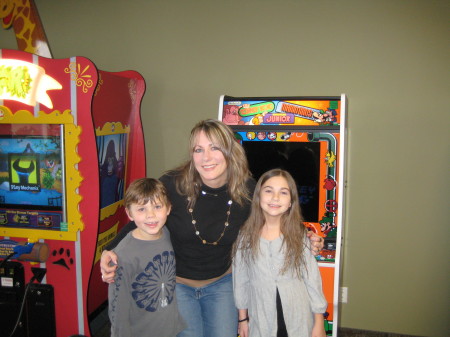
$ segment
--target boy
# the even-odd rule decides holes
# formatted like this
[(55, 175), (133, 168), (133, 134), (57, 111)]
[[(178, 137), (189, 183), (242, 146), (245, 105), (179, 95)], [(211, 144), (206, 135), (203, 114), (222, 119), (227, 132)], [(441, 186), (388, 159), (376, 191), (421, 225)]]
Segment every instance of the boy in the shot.
[(185, 324), (178, 312), (175, 294), (175, 259), (169, 232), (164, 226), (171, 209), (171, 205), (164, 187), (160, 181), (150, 178), (142, 178), (132, 182), (126, 192), (124, 200), (126, 212), (130, 220), (135, 222), (137, 228), (130, 232), (114, 250), (118, 257), (119, 264), (116, 273), (115, 282), (109, 285), (109, 315), (111, 323), (111, 337), (152, 336), (173, 337), (185, 328)]

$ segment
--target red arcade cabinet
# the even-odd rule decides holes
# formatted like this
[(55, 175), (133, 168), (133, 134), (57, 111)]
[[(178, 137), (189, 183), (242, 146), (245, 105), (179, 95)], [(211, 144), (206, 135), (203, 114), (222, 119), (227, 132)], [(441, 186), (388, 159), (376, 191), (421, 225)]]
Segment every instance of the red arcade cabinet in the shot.
[(51, 59), (16, 50), (0, 50), (0, 312), (2, 335), (9, 336), (14, 331), (13, 336), (42, 337), (81, 335), (90, 336), (89, 319), (107, 301), (107, 285), (101, 281), (99, 260), (102, 249), (128, 220), (123, 207), (123, 192), (131, 181), (146, 175), (144, 142), (140, 114), (140, 104), (145, 91), (145, 81), (136, 71), (111, 72), (101, 71), (86, 57), (74, 57), (63, 59)]
[(325, 317), (325, 329), (328, 336), (337, 336), (340, 254), (343, 222), (345, 175), (345, 133), (346, 95), (334, 97), (241, 97), (221, 96), (219, 108), (219, 119), (233, 128), (236, 137), (245, 149), (251, 171), (256, 181), (265, 172), (273, 168), (282, 168), (290, 172), (296, 181), (305, 224), (308, 229), (325, 238), (325, 246), (317, 258), (322, 277), (325, 296), (329, 304)]

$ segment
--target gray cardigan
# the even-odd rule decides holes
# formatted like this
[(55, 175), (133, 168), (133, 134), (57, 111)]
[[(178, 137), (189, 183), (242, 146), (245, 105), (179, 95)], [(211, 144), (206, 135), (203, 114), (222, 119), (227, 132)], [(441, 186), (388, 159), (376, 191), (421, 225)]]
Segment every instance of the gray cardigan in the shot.
[(256, 260), (250, 262), (248, 266), (242, 259), (242, 251), (238, 251), (233, 262), (233, 275), (235, 303), (238, 309), (248, 309), (250, 319), (249, 324), (249, 337), (267, 337), (276, 336), (277, 330), (276, 293), (277, 287), (280, 295), (288, 335), (297, 337), (310, 336), (314, 322), (314, 313), (324, 313), (327, 307), (327, 302), (323, 294), (321, 277), (317, 262), (309, 249), (309, 240), (305, 238), (305, 242), (308, 247), (304, 248), (305, 266), (302, 271), (302, 279), (298, 278), (293, 271), (288, 271), (284, 275), (280, 274), (284, 259), (284, 249), (282, 245), (283, 236), (271, 241), (260, 238), (260, 252)]

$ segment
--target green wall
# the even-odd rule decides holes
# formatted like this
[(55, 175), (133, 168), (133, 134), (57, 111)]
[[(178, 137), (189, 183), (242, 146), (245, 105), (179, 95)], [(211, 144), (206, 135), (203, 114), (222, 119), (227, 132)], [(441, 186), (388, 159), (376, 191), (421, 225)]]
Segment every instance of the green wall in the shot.
[[(217, 117), (219, 95), (224, 94), (239, 96), (336, 96), (344, 93), (348, 95), (348, 172), (345, 234), (343, 254), (342, 286), (348, 287), (348, 303), (341, 306), (340, 325), (345, 327), (426, 336), (447, 336), (450, 330), (449, 249), (446, 243), (449, 233), (447, 192), (450, 186), (449, 170), (450, 82), (449, 77), (450, 43), (450, 1), (418, 0), (276, 0), (146, 0), (110, 1), (67, 0), (61, 1), (35, 0), (55, 59), (81, 55), (90, 58), (100, 69), (110, 71), (137, 70), (146, 78), (147, 89), (142, 105), (142, 116), (146, 141), (148, 175), (156, 177), (185, 158), (187, 137), (193, 124), (200, 119)], [(0, 30), (0, 47), (17, 49), (13, 31)]]

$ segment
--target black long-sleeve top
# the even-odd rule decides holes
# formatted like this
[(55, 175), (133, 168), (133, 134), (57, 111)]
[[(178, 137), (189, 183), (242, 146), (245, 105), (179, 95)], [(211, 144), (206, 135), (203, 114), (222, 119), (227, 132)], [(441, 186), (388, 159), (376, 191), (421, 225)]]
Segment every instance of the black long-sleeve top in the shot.
[[(227, 219), (228, 203), (231, 199), (227, 191), (227, 185), (214, 189), (203, 184), (202, 189), (203, 193), (199, 196), (193, 209), (192, 217), (196, 220), (196, 226), (202, 238), (209, 242), (219, 241), (216, 245), (203, 244), (196, 232), (187, 205), (187, 197), (177, 193), (175, 186), (175, 177), (167, 174), (160, 178), (167, 190), (169, 198), (172, 204), (172, 208), (167, 220), (166, 225), (170, 232), (176, 259), (176, 268), (177, 276), (194, 280), (204, 280), (214, 278), (224, 274), (231, 265), (231, 252), (232, 246), (237, 237), (239, 230), (249, 215), (251, 206), (249, 201), (242, 207), (235, 202), (232, 203), (228, 220), (229, 226), (225, 229), (224, 236), (218, 241), (223, 230)], [(112, 242), (106, 248), (111, 251), (123, 238), (128, 232), (136, 228), (134, 222), (130, 222), (121, 230)], [(256, 182), (251, 179), (246, 183), (252, 196)]]

